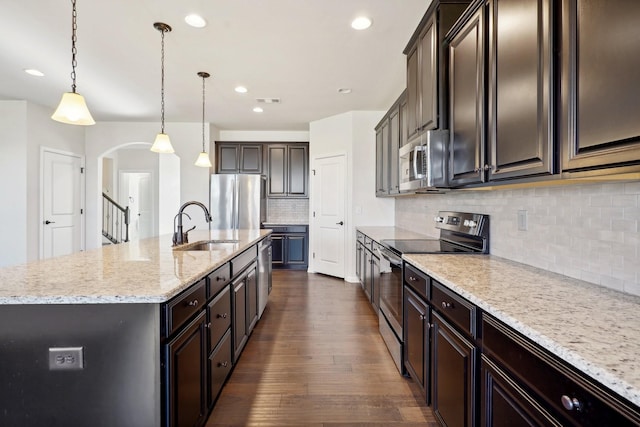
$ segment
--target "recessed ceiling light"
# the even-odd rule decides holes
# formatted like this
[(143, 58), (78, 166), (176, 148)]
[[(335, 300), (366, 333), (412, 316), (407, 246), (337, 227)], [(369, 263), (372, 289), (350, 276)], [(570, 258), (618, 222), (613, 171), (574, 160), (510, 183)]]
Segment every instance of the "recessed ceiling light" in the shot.
[(363, 30), (368, 28), (372, 25), (372, 21), (368, 18), (363, 16), (362, 17), (358, 17), (353, 20), (351, 24), (352, 28), (358, 30)]
[(24, 72), (30, 75), (38, 77), (43, 77), (44, 75), (45, 74), (36, 69), (24, 69)]
[(192, 14), (188, 15), (184, 18), (186, 23), (191, 26), (197, 28), (202, 28), (206, 26), (207, 24), (206, 20), (201, 16), (196, 14)]
[(349, 94), (353, 91), (352, 90), (351, 88), (339, 88), (338, 91), (338, 93), (343, 94)]
[(253, 111), (257, 113), (262, 113), (264, 110), (260, 107), (255, 107), (254, 106)]
[(238, 93), (247, 93), (248, 91), (248, 89), (246, 87), (242, 86), (237, 86), (234, 90)]

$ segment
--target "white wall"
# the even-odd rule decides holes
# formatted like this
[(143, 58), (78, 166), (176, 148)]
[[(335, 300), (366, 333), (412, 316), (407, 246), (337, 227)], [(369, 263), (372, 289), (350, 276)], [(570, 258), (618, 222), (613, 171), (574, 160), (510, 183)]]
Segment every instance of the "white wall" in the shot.
[[(356, 282), (354, 251), (350, 249), (355, 247), (355, 226), (360, 225), (394, 225), (394, 198), (376, 198), (373, 183), (375, 183), (375, 126), (386, 112), (380, 111), (353, 111), (316, 121), (310, 123), (310, 169), (314, 169), (314, 160), (320, 157), (344, 153), (346, 157), (345, 190), (346, 202), (345, 217), (345, 280)], [(310, 254), (313, 250), (315, 241), (313, 221), (310, 215)], [(310, 197), (310, 207), (313, 211), (314, 201), (313, 179), (311, 180)], [(310, 259), (309, 270), (314, 272), (313, 259)]]
[(251, 131), (229, 130), (220, 130), (218, 137), (214, 140), (229, 142), (249, 142), (253, 141), (268, 142), (308, 142), (310, 133), (307, 131)]
[[(397, 198), (396, 204), (396, 226), (416, 230), (435, 236), (439, 235), (433, 225), (433, 218), (438, 210), (457, 210), (490, 214), (490, 249), (492, 254), (526, 264), (636, 295), (640, 295), (640, 181), (626, 183), (608, 183), (520, 189), (447, 193), (443, 195), (428, 195)], [(517, 225), (517, 210), (527, 210), (528, 231), (519, 231)]]
[[(176, 151), (174, 155), (158, 155), (159, 166), (159, 209), (158, 224), (159, 234), (170, 234), (173, 228), (173, 218), (183, 203), (189, 200), (196, 200), (208, 205), (209, 181), (209, 169), (193, 166), (201, 149), (202, 135), (202, 123), (166, 123), (165, 128)], [(91, 248), (100, 246), (100, 212), (101, 186), (99, 180), (102, 165), (99, 158), (110, 151), (127, 144), (136, 143), (144, 143), (151, 144), (160, 127), (158, 123), (102, 122), (88, 128), (86, 139), (87, 189), (87, 247)], [(195, 225), (199, 228), (209, 228), (204, 219), (204, 213), (193, 212), (193, 221), (186, 224)], [(205, 127), (205, 139), (209, 140), (210, 127)], [(175, 175), (179, 169), (179, 176)]]

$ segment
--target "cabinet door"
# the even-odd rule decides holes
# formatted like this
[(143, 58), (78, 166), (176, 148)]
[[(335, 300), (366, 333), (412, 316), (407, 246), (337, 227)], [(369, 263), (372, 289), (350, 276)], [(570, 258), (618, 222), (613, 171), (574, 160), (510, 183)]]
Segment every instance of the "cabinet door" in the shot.
[(364, 268), (363, 279), (364, 277), (363, 285), (363, 289), (368, 300), (371, 301), (371, 285), (372, 269), (371, 265), (372, 261), (372, 255), (369, 249), (364, 249)]
[(418, 46), (407, 55), (407, 115), (406, 120), (408, 131), (408, 138), (418, 132), (418, 122), (420, 114), (418, 77), (419, 79), (418, 62), (419, 61)]
[(262, 145), (241, 145), (240, 148), (241, 152), (239, 168), (239, 173), (254, 174), (262, 174)]
[(520, 387), (518, 383), (483, 354), (481, 364), (482, 388), (481, 427), (519, 427), (542, 426), (561, 426), (564, 424), (556, 419), (544, 409), (545, 403), (537, 401)]
[(432, 384), (432, 404), (435, 415), (443, 426), (456, 427), (471, 427), (475, 425), (476, 413), (476, 381), (477, 348), (460, 334), (436, 313), (432, 312), (433, 324), (433, 334), (431, 354), (433, 367)]
[(268, 165), (269, 169), (268, 174), (268, 196), (285, 196), (287, 191), (286, 182), (286, 161), (287, 147), (284, 145), (269, 145), (268, 150)]
[(391, 111), (389, 119), (389, 143), (388, 168), (389, 182), (388, 186), (389, 194), (399, 194), (399, 158), (400, 136), (400, 110), (398, 105)]
[(383, 135), (386, 130), (386, 126), (380, 126), (376, 131), (376, 183), (375, 181), (376, 189), (376, 196), (386, 195), (386, 185), (384, 176), (386, 169), (384, 163), (383, 147), (384, 147)]
[(409, 374), (420, 387), (425, 397), (428, 402), (429, 380), (429, 352), (429, 307), (412, 290), (405, 286), (404, 289), (404, 326), (403, 330), (404, 338), (404, 364)]
[(377, 256), (373, 255), (371, 261), (371, 303), (376, 313), (379, 311), (380, 299), (380, 260)]
[(286, 263), (291, 265), (300, 264), (307, 264), (307, 239), (305, 234), (292, 234), (287, 236), (286, 247), (286, 251), (285, 255)]
[(488, 139), (490, 159), (489, 180), (554, 173), (553, 148), (552, 104), (553, 78), (551, 74), (553, 57), (550, 2), (523, 0), (488, 0), (489, 40), (489, 107), (488, 111), (489, 133)]
[(434, 129), (438, 127), (438, 93), (437, 91), (438, 83), (437, 32), (435, 13), (426, 25), (423, 34), (420, 39), (418, 47), (419, 51), (419, 64), (418, 68), (419, 74), (419, 106), (420, 104), (418, 128), (424, 130)]
[(205, 328), (206, 318), (205, 311), (202, 311), (189, 325), (166, 346), (167, 355), (168, 395), (168, 425), (172, 427), (188, 427), (201, 426), (207, 413), (206, 402), (205, 364), (206, 350), (206, 335)]
[(211, 353), (208, 358), (208, 372), (210, 384), (209, 386), (208, 401), (209, 408), (212, 407), (222, 388), (232, 368), (231, 331), (229, 329), (220, 341), (218, 345)]
[(240, 160), (239, 146), (235, 144), (217, 144), (217, 173), (237, 173), (239, 168), (239, 158)]
[(408, 111), (408, 104), (406, 95), (401, 99), (399, 108), (400, 112), (399, 121), (400, 134), (399, 147), (404, 146), (408, 142), (408, 138), (409, 130), (407, 121)]
[(232, 305), (233, 303), (233, 321), (232, 325), (233, 333), (233, 362), (236, 363), (248, 339), (247, 330), (247, 312), (246, 314), (247, 300), (246, 284), (244, 276), (241, 278), (236, 280), (233, 284)]
[(272, 240), (272, 266), (275, 268), (282, 267), (284, 263), (285, 259), (285, 254), (284, 250), (285, 248), (284, 235), (280, 234), (273, 234), (273, 232), (271, 236)]
[(360, 283), (362, 284), (362, 268), (361, 257), (363, 249), (363, 245), (359, 242), (356, 242), (356, 254), (355, 258), (356, 268), (356, 275)]
[(484, 141), (484, 34), (484, 9), (481, 7), (452, 39), (449, 44), (449, 85), (450, 107), (449, 125), (450, 133), (450, 181), (453, 186), (480, 182), (484, 182)]
[(291, 196), (306, 197), (308, 194), (308, 151), (306, 145), (288, 145), (288, 195)]
[[(563, 151), (562, 162), (562, 171), (572, 171), (584, 168), (598, 168), (640, 162), (640, 99), (640, 85), (637, 80), (640, 67), (640, 57), (638, 53), (640, 2), (633, 0), (620, 0), (613, 2), (594, 0), (562, 0), (561, 71), (562, 116), (560, 127), (560, 137)], [(601, 31), (607, 27), (611, 31)]]
[(249, 335), (255, 326), (258, 320), (258, 305), (257, 294), (258, 290), (257, 273), (257, 265), (254, 264), (247, 272), (245, 282), (246, 282), (247, 304), (246, 312), (247, 316), (247, 335)]

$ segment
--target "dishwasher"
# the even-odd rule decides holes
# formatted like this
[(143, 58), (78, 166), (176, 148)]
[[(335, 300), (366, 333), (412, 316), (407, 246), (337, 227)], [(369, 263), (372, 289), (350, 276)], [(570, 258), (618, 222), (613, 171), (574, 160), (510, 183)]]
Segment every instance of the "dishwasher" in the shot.
[(271, 238), (269, 235), (259, 243), (258, 248), (258, 302), (259, 308), (258, 315), (260, 319), (267, 304), (269, 294), (270, 294), (272, 286), (272, 255)]

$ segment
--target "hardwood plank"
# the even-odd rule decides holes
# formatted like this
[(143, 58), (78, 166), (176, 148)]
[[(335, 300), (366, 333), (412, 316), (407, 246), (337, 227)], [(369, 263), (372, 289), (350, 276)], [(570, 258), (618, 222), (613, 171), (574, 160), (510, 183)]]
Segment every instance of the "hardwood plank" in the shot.
[(279, 426), (346, 427), (381, 426), (396, 427), (427, 426), (436, 427), (437, 423), (415, 384), (399, 374), (378, 332), (378, 317), (372, 309), (358, 284), (352, 284), (331, 277), (298, 271), (276, 270), (273, 274), (273, 288), (268, 305), (207, 422), (205, 427), (242, 426)]

